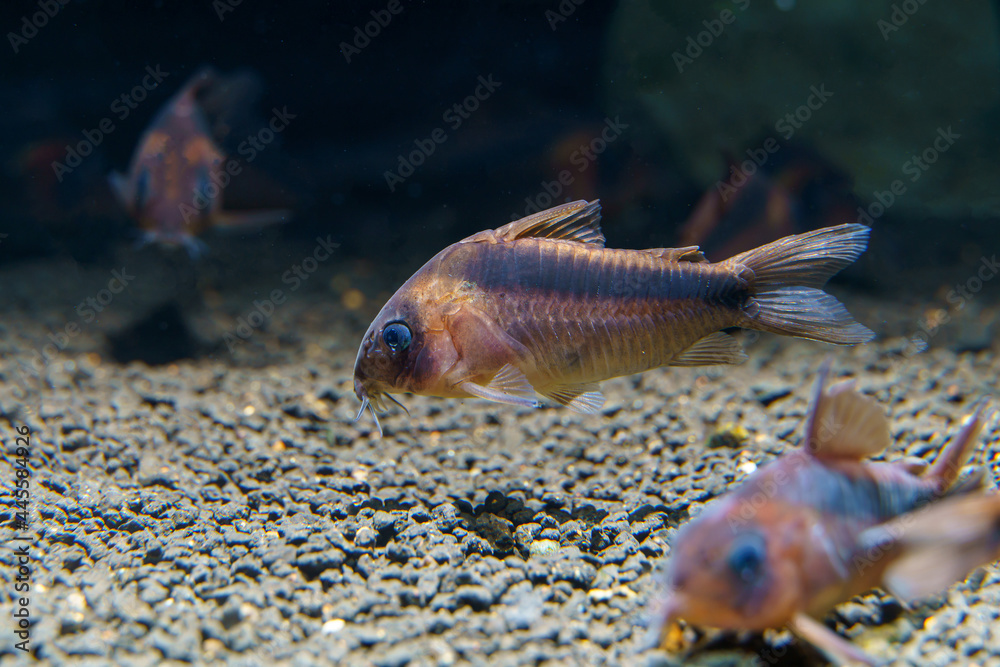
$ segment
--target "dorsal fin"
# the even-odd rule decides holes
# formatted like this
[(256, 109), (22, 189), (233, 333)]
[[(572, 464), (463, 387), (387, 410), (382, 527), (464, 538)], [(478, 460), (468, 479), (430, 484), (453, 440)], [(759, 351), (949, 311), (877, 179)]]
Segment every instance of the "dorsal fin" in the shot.
[(842, 382), (827, 389), (824, 387), (829, 371), (830, 363), (828, 359), (821, 367), (813, 402), (808, 415), (803, 446), (811, 455), (821, 459), (862, 459), (881, 452), (891, 444), (889, 423), (884, 411), (875, 400), (856, 391), (853, 381)]
[(580, 200), (546, 210), (510, 223), (495, 230), (487, 230), (468, 237), (462, 242), (480, 242), (503, 243), (529, 237), (559, 239), (593, 244), (603, 248), (605, 240), (600, 228), (601, 213), (599, 200), (588, 202)]
[(679, 262), (690, 262), (699, 263), (708, 261), (698, 246), (690, 246), (679, 248), (658, 248), (646, 249), (643, 251), (666, 261)]

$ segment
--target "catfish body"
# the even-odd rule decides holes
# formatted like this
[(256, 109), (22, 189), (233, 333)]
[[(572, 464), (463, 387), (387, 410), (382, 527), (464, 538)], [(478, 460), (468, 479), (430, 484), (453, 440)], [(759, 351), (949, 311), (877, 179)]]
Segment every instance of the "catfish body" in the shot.
[(844, 344), (868, 341), (873, 334), (852, 319), (840, 303), (819, 289), (831, 275), (856, 259), (866, 246), (868, 227), (844, 225), (781, 240), (718, 263), (709, 263), (696, 247), (635, 250), (605, 248), (599, 225), (599, 203), (579, 201), (551, 209), (497, 229), (481, 232), (441, 251), (408, 280), (384, 306), (363, 339), (355, 367), (355, 388), (364, 405), (380, 406), (381, 396), (397, 390), (443, 397), (475, 396), (517, 405), (536, 405), (535, 393), (581, 412), (595, 412), (603, 403), (599, 381), (667, 365), (679, 366), (741, 362), (746, 356), (735, 340), (719, 330), (738, 326)]
[(943, 589), (967, 575), (971, 570), (1000, 556), (1000, 496), (983, 496), (975, 483), (951, 488), (974, 447), (983, 422), (981, 406), (928, 470), (913, 462), (866, 462), (863, 457), (879, 453), (891, 443), (887, 419), (873, 401), (855, 392), (850, 382), (825, 390), (823, 369), (801, 449), (789, 453), (754, 473), (736, 490), (714, 502), (678, 532), (671, 549), (666, 578), (668, 594), (658, 613), (661, 624), (680, 619), (699, 625), (745, 631), (788, 626), (840, 661), (869, 663), (873, 661), (816, 620), (840, 603), (880, 585), (908, 602)]

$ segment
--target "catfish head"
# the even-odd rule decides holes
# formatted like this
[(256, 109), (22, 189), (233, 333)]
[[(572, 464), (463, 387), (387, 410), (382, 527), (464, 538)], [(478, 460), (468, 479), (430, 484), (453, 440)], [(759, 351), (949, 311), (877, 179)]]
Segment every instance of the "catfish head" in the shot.
[(796, 562), (797, 546), (769, 520), (767, 507), (761, 507), (758, 516), (748, 520), (738, 515), (738, 504), (722, 500), (678, 532), (671, 551), (667, 574), (668, 597), (662, 605), (658, 620), (664, 626), (681, 618), (693, 624), (728, 629), (747, 629), (756, 630), (784, 625), (798, 610), (801, 586)]
[(459, 356), (446, 324), (446, 305), (435, 298), (434, 281), (424, 268), (408, 280), (385, 305), (370, 326), (362, 340), (354, 368), (354, 385), (356, 394), (362, 402), (356, 421), (369, 408), (381, 436), (382, 431), (375, 411), (385, 408), (384, 397), (403, 407), (390, 393), (405, 392), (428, 395), (445, 396), (452, 394), (445, 380), (447, 373), (455, 364)]

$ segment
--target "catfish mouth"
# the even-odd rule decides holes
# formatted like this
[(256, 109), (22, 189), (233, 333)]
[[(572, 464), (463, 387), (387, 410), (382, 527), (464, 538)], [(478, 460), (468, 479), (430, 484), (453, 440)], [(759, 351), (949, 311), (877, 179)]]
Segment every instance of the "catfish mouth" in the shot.
[(385, 398), (402, 408), (405, 413), (409, 416), (407, 408), (390, 394), (376, 387), (380, 383), (368, 381), (367, 377), (361, 371), (356, 368), (354, 381), (355, 393), (362, 403), (354, 421), (359, 421), (366, 409), (371, 413), (380, 438), (383, 436), (383, 431), (376, 412), (386, 412)]
[(373, 342), (369, 335), (363, 343), (359, 352), (354, 371), (354, 388), (356, 396), (361, 400), (361, 406), (354, 420), (356, 422), (360, 420), (366, 409), (370, 410), (380, 437), (384, 435), (375, 410), (384, 411), (383, 392), (376, 388), (377, 382), (372, 381), (360, 368), (368, 350)]
[(408, 409), (398, 400), (390, 394), (376, 390), (367, 390), (356, 378), (355, 383), (355, 391), (357, 396), (361, 399), (362, 403), (354, 421), (358, 422), (367, 407), (373, 418), (380, 437), (383, 437), (383, 431), (378, 418), (376, 410), (379, 412), (385, 412), (386, 408), (385, 399), (387, 399), (403, 409), (407, 416), (410, 416)]

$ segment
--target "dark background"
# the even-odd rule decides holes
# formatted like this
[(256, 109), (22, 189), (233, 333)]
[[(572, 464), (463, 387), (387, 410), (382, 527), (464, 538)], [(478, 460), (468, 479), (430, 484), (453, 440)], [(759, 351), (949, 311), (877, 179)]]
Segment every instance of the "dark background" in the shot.
[[(219, 19), (212, 3), (69, 3), (14, 56), (6, 39), (3, 50), (3, 150), (10, 176), (4, 193), (13, 211), (29, 213), (17, 222), (16, 257), (69, 251), (85, 262), (99, 249), (128, 237), (129, 223), (110, 199), (102, 176), (111, 169), (124, 170), (141, 134), (164, 103), (204, 63), (225, 73), (248, 67), (259, 75), (264, 92), (256, 111), (265, 120), (274, 106), (297, 114), (275, 150), (269, 147), (258, 164), (295, 197), (297, 217), (282, 234), (310, 238), (318, 232), (334, 232), (347, 254), (385, 256), (423, 254), (463, 235), (504, 223), (559, 173), (549, 158), (552, 146), (576, 132), (598, 131), (612, 110), (602, 105), (601, 68), (604, 34), (614, 4), (589, 0), (553, 30), (545, 16), (555, 3), (401, 3), (403, 10), (348, 64), (339, 47), (388, 3), (304, 3), (282, 7), (245, 1)], [(30, 219), (30, 207), (16, 205), (32, 182), (52, 172), (19, 170), (15, 157), (35, 142), (74, 140), (108, 114), (109, 102), (141, 80), (145, 66), (158, 64), (171, 75), (99, 146), (96, 154), (58, 186), (64, 211), (72, 211), (81, 198), (91, 200), (87, 215), (78, 212), (44, 226)], [(662, 172), (657, 184), (627, 204), (632, 209), (652, 206), (641, 217), (663, 219), (659, 242), (667, 242), (672, 225), (685, 217), (685, 211), (667, 212), (667, 206), (690, 206), (701, 192), (699, 186), (660, 164), (654, 166)], [(627, 137), (601, 156), (599, 184), (592, 196), (606, 196), (627, 181), (654, 150)], [(444, 127), (449, 138), (404, 185), (390, 193), (383, 174), (436, 127)], [(479, 76), (491, 76), (503, 85), (456, 131), (442, 122), (442, 112), (474, 92)], [(34, 5), (11, 3), (0, 12), (0, 28), (13, 29)], [(614, 239), (626, 246), (635, 229)], [(633, 242), (649, 244), (644, 231)]]
[[(607, 67), (607, 43), (618, 3), (587, 0), (578, 6), (570, 2), (427, 3), (401, 0), (402, 11), (348, 63), (340, 48), (388, 2), (274, 4), (244, 1), (220, 18), (212, 1), (186, 3), (71, 1), (14, 55), (5, 35), (21, 31), (22, 17), (39, 11), (37, 3), (6, 3), (1, 10), (3, 76), (0, 80), (0, 156), (5, 174), (0, 189), (7, 232), (0, 263), (61, 256), (83, 263), (106, 262), (113, 252), (135, 242), (135, 226), (112, 196), (105, 178), (111, 170), (124, 171), (146, 127), (165, 103), (200, 66), (211, 65), (224, 74), (247, 68), (258, 75), (263, 96), (251, 105), (244, 127), (261, 128), (273, 109), (285, 107), (297, 117), (253, 167), (264, 175), (279, 203), (293, 202), (295, 219), (277, 230), (247, 230), (238, 234), (241, 252), (293, 257), (279, 242), (309, 243), (318, 234), (333, 234), (345, 258), (360, 258), (387, 267), (394, 280), (446, 245), (477, 231), (506, 223), (564, 169), (574, 141), (597, 136), (606, 119), (620, 116), (631, 127), (560, 200), (601, 197), (609, 246), (650, 248), (678, 243), (678, 229), (711, 183), (699, 182), (676, 161), (671, 139), (632, 109), (618, 109), (607, 88), (621, 73)], [(927, 280), (926, 293), (943, 287), (936, 269), (968, 262), (961, 247), (996, 248), (993, 220), (904, 220), (893, 210), (881, 219), (870, 250), (846, 278), (872, 290), (912, 289), (914, 279)], [(172, 74), (62, 183), (54, 183), (50, 159), (109, 114), (109, 103), (141, 80), (145, 67), (158, 65)], [(390, 192), (383, 174), (440, 126), (449, 136), (405, 184)], [(478, 77), (492, 76), (503, 85), (456, 131), (442, 123), (442, 112), (474, 92)], [(208, 235), (209, 257), (220, 257), (235, 235)], [(561, 7), (576, 7), (567, 19), (553, 26), (549, 17)], [(705, 153), (719, 153), (720, 177), (726, 168), (717, 144)], [(747, 145), (729, 146), (739, 155)], [(253, 238), (268, 239), (254, 248)], [(185, 269), (197, 274), (198, 262)]]

